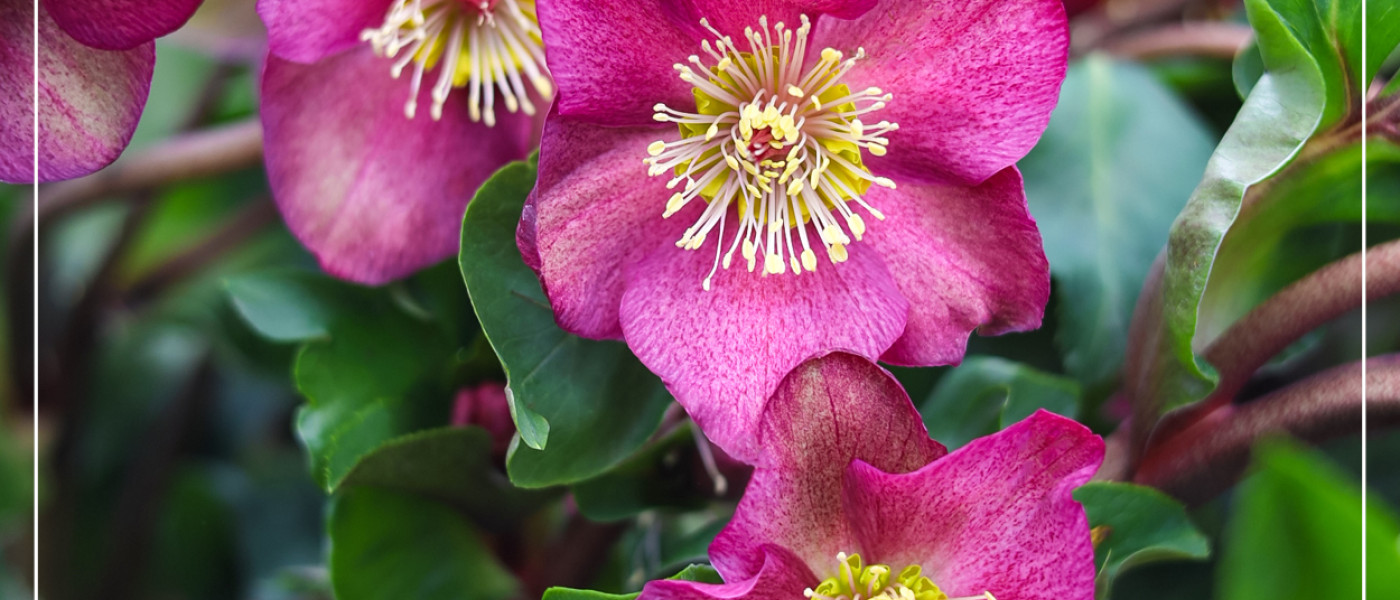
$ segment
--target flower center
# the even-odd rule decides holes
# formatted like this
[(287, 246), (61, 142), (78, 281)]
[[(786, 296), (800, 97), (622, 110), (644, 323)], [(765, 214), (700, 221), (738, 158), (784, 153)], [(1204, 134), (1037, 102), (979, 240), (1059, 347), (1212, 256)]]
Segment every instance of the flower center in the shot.
[(440, 66), (432, 92), (431, 116), (435, 121), (441, 118), (444, 103), (454, 88), (468, 87), (470, 118), (475, 122), (484, 119), (488, 127), (495, 124), (495, 98), (498, 90), (508, 111), (535, 114), (536, 108), (525, 88), (524, 79), (528, 79), (541, 98), (549, 101), (554, 87), (547, 73), (541, 35), (535, 12), (535, 0), (394, 0), (381, 27), (362, 31), (361, 39), (370, 43), (377, 55), (395, 59), (390, 71), (395, 79), (412, 63), (411, 90), (404, 112), (410, 119), (416, 115), (418, 95), (426, 72)]
[(888, 140), (883, 136), (899, 127), (886, 121), (867, 126), (860, 117), (883, 109), (892, 96), (874, 87), (853, 93), (841, 78), (865, 55), (862, 48), (850, 59), (831, 47), (822, 50), (814, 65), (804, 69), (811, 23), (805, 15), (795, 32), (779, 22), (771, 30), (766, 17), (759, 19), (760, 30), (745, 28), (748, 51), (742, 51), (702, 19), (701, 24), (716, 37), (700, 44), (714, 64), (709, 66), (698, 56), (689, 56), (689, 64), (675, 64), (682, 80), (694, 86), (696, 112), (683, 112), (658, 103), (654, 119), (678, 124), (681, 140), (655, 142), (648, 147), (650, 176), (673, 172), (668, 189), (685, 186), (668, 200), (663, 216), (668, 218), (699, 197), (709, 205), (676, 244), (685, 250), (699, 249), (716, 225), (723, 237), (730, 205), (736, 206), (737, 232), (726, 253), (723, 239), (717, 244), (715, 264), (702, 286), (707, 290), (720, 263), (727, 269), (739, 248), (752, 273), (761, 254), (764, 274), (814, 272), (818, 262), (813, 247), (819, 245), (833, 264), (846, 261), (851, 237), (860, 240), (867, 229), (864, 220), (849, 206), (852, 202), (879, 220), (885, 217), (862, 198), (872, 183), (894, 189), (894, 181), (872, 175), (862, 161), (862, 148), (876, 157), (886, 155)]
[(847, 555), (843, 552), (837, 554), (838, 568), (837, 574), (822, 581), (817, 587), (804, 589), (804, 597), (813, 600), (995, 600), (991, 593), (985, 591), (980, 595), (952, 599), (927, 577), (922, 575), (920, 565), (911, 565), (904, 568), (896, 575), (888, 565), (879, 564), (863, 565), (858, 554)]

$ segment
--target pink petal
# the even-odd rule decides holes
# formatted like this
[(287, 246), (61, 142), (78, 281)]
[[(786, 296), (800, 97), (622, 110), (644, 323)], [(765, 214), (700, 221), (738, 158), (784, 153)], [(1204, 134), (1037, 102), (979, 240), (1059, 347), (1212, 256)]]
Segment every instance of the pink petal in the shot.
[(262, 111), (269, 183), (288, 226), (331, 274), (360, 283), (380, 285), (456, 254), (462, 214), (478, 186), (502, 165), (528, 155), (531, 117), (501, 112), (495, 128), (469, 121), (466, 93), (454, 93), (447, 102), (441, 122), (429, 118), (429, 89), (421, 90), (417, 117), (409, 120), (403, 110), (410, 93), (407, 78), (391, 79), (388, 60), (375, 57), (367, 46), (306, 66), (269, 56), (262, 83)]
[(646, 584), (637, 600), (761, 600), (800, 599), (804, 589), (818, 583), (817, 579), (801, 560), (783, 548), (773, 545), (762, 547), (761, 568), (753, 577), (740, 581), (726, 579), (727, 583), (712, 584), (670, 579), (653, 581)]
[[(741, 48), (747, 48), (743, 41), (745, 28), (760, 29), (760, 17), (766, 17), (770, 26), (782, 22), (794, 29), (800, 24), (800, 15), (804, 13), (814, 17), (825, 13), (843, 19), (854, 19), (867, 12), (877, 4), (878, 0), (671, 0), (679, 14), (690, 15), (688, 22), (698, 23), (701, 18), (706, 18), (717, 30), (736, 39)], [(698, 29), (696, 34), (704, 38), (713, 37), (702, 29)]]
[(813, 44), (853, 53), (861, 46), (869, 53), (845, 78), (853, 90), (874, 86), (894, 95), (888, 107), (868, 117), (899, 123), (900, 129), (890, 135), (889, 155), (871, 163), (872, 167), (902, 184), (939, 179), (975, 184), (1018, 161), (1037, 142), (1056, 103), (1067, 64), (1068, 30), (1061, 0), (887, 0), (855, 21), (822, 20)]
[(44, 7), (58, 25), (73, 38), (87, 46), (108, 50), (130, 50), (174, 31), (184, 24), (200, 5), (201, 0), (43, 0)]
[(649, 177), (642, 159), (648, 156), (646, 146), (671, 131), (672, 127), (606, 128), (555, 115), (548, 119), (542, 139), (538, 181), (524, 212), (518, 236), (527, 264), (533, 264), (548, 294), (561, 327), (580, 336), (598, 339), (620, 339), (623, 333), (617, 316), (623, 292), (625, 268), (668, 239), (677, 240), (689, 223), (661, 217), (671, 192), (665, 188), (666, 177)]
[(805, 362), (787, 376), (764, 408), (758, 438), (766, 452), (732, 519), (710, 547), (710, 559), (727, 581), (755, 576), (762, 565), (761, 545), (772, 542), (793, 552), (808, 564), (834, 569), (837, 553), (859, 551), (835, 491), (840, 489), (845, 468), (854, 458), (866, 461), (887, 472), (902, 473), (916, 470), (946, 453), (942, 445), (930, 439), (920, 417), (900, 384), (887, 372), (861, 356), (835, 353)]
[(1000, 600), (1094, 600), (1094, 553), (1085, 512), (1070, 496), (1073, 489), (1089, 480), (1104, 458), (1103, 441), (1077, 422), (1040, 410), (1028, 418), (996, 434), (981, 438), (911, 474), (890, 474), (863, 462), (853, 463), (846, 474), (844, 497), (847, 511), (868, 561), (900, 566), (915, 563), (950, 596), (969, 596), (989, 591)]
[(558, 88), (557, 107), (562, 115), (582, 118), (599, 124), (629, 126), (644, 126), (652, 123), (653, 105), (663, 103), (683, 110), (695, 107), (691, 86), (680, 80), (672, 65), (702, 51), (692, 29), (698, 27), (684, 10), (677, 10), (672, 0), (630, 0), (623, 2), (599, 2), (595, 0), (541, 0), (537, 5), (537, 12), (544, 39), (548, 65)]
[(901, 185), (896, 191), (872, 186), (866, 200), (887, 215), (885, 221), (871, 221), (864, 241), (852, 247), (857, 252), (867, 243), (882, 255), (903, 294), (912, 301), (905, 334), (881, 358), (888, 363), (907, 365), (942, 365), (960, 363), (970, 332), (977, 327), (984, 336), (1039, 328), (1050, 291), (1050, 275), (1037, 226), (1029, 213), (1019, 172), (1013, 167), (1001, 171), (976, 188), (945, 184)]
[(258, 0), (257, 10), (267, 28), (269, 48), (272, 54), (286, 60), (303, 63), (311, 63), (362, 44), (359, 37), (363, 30), (382, 26), (393, 0)]
[[(738, 460), (754, 464), (761, 454), (756, 437), (763, 404), (790, 370), (812, 356), (839, 349), (872, 358), (882, 354), (903, 330), (909, 306), (878, 256), (868, 249), (853, 247), (849, 261), (836, 266), (823, 260), (814, 273), (761, 276), (747, 271), (740, 256), (731, 269), (719, 269), (708, 292), (700, 286), (715, 262), (714, 243), (708, 243), (698, 250), (684, 252), (668, 242), (630, 269), (621, 307), (622, 328), (630, 349), (661, 379), (710, 439)], [(671, 218), (686, 224), (693, 223), (702, 207), (694, 203)], [(722, 235), (710, 234), (728, 242), (733, 236), (732, 227)]]
[[(39, 147), (39, 182), (74, 178), (97, 171), (114, 161), (129, 143), (146, 102), (155, 60), (153, 43), (126, 51), (101, 51), (78, 43), (60, 30), (46, 12), (40, 10)], [(34, 133), (33, 4), (24, 0), (0, 0), (0, 88), (9, 91), (0, 102), (0, 181), (29, 182), (34, 178)]]

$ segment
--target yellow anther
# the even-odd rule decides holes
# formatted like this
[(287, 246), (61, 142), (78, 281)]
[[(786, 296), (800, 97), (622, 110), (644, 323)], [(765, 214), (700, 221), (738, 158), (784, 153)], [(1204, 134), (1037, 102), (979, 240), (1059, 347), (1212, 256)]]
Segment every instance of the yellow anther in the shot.
[(829, 255), (833, 263), (840, 263), (845, 262), (848, 258), (848, 253), (844, 244), (838, 242), (831, 245), (829, 251)]
[(790, 256), (790, 263), (792, 270), (794, 274), (799, 274), (801, 271), (798, 259)]
[(866, 225), (862, 218), (856, 214), (852, 214), (847, 220), (847, 225), (857, 241), (861, 240), (863, 235), (866, 231)]
[(803, 89), (795, 85), (790, 84), (787, 88), (787, 92), (794, 97), (801, 98), (805, 96), (805, 93)]
[(734, 156), (730, 155), (726, 155), (724, 160), (731, 169), (737, 171), (741, 168), (738, 160)]
[(802, 253), (801, 257), (802, 265), (808, 272), (814, 272), (816, 268), (817, 264), (815, 253), (810, 249), (805, 249)]
[(733, 66), (733, 62), (727, 54), (717, 65), (717, 71), (721, 73), (725, 72)]
[(832, 48), (824, 48), (821, 53), (821, 57), (823, 61), (834, 63), (840, 61), (842, 57), (842, 53)]
[(711, 124), (706, 133), (705, 137), (705, 141), (711, 141), (719, 132), (718, 123), (713, 123), (715, 124)]
[(647, 147), (648, 153), (652, 156), (657, 156), (665, 150), (667, 144), (663, 141), (657, 141), (652, 143)]
[(896, 189), (897, 185), (893, 181), (888, 178), (882, 177), (878, 177), (873, 180), (875, 184), (885, 187), (889, 189)]
[(786, 191), (789, 196), (795, 196), (801, 193), (804, 189), (804, 179), (796, 179), (788, 187)]
[(680, 193), (676, 193), (670, 197), (666, 205), (666, 209), (663, 214), (663, 218), (668, 218), (684, 206), (684, 196)]
[(765, 258), (765, 271), (770, 274), (780, 274), (784, 272), (785, 266), (779, 256), (775, 254), (768, 254)]
[(871, 143), (867, 148), (870, 153), (874, 156), (879, 157), (885, 156), (887, 153), (887, 148), (883, 145), (875, 143)]

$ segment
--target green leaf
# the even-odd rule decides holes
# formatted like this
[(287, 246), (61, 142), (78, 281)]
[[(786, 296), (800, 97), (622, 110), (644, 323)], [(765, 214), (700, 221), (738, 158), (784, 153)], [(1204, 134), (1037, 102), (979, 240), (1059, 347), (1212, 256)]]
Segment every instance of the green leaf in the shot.
[(705, 498), (697, 493), (696, 477), (692, 467), (696, 446), (691, 424), (685, 424), (603, 475), (574, 485), (571, 490), (581, 513), (594, 521), (614, 521), (632, 517), (644, 511), (658, 508), (679, 509), (696, 509), (704, 506)]
[(442, 501), (465, 511), (484, 523), (499, 523), (520, 518), (541, 506), (555, 494), (521, 490), (512, 486), (497, 472), (491, 452), (492, 439), (489, 433), (478, 427), (448, 427), (419, 432), (396, 438), (377, 447), (375, 451), (361, 458), (349, 471), (340, 483), (341, 487), (372, 486), (406, 492)]
[(638, 449), (657, 428), (670, 399), (659, 379), (653, 375), (619, 342), (585, 340), (560, 329), (536, 276), (523, 262), (514, 237), (524, 203), (535, 181), (534, 167), (520, 161), (504, 168), (484, 184), (468, 207), (462, 229), (460, 264), (467, 289), (484, 331), (508, 375), (511, 410), (523, 443), (514, 444), (506, 466), (512, 481), (521, 487), (538, 487), (582, 481), (608, 470)]
[(426, 499), (375, 488), (354, 488), (334, 498), (328, 519), (330, 543), (329, 562), (332, 586), (338, 600), (503, 600), (519, 593), (519, 584), (487, 547), (474, 527), (459, 514), (442, 505)]
[(1147, 271), (1167, 239), (1168, 230), (1203, 169), (1213, 147), (1213, 138), (1202, 122), (1145, 68), (1095, 55), (1071, 66), (1062, 89), (1060, 102), (1041, 141), (1020, 165), (1025, 178), (1028, 202), (1041, 227), (1046, 253), (1056, 280), (1060, 325), (1057, 338), (1067, 370), (1090, 389), (1110, 384), (1120, 371), (1130, 316)]
[(290, 269), (274, 269), (235, 276), (227, 280), (225, 284), (234, 306), (242, 317), (262, 336), (275, 341), (289, 342), (328, 336), (331, 321), (369, 302), (367, 289), (337, 281), (313, 272)]
[(931, 436), (951, 450), (960, 447), (975, 438), (993, 433), (1028, 416), (1041, 408), (1072, 418), (1077, 417), (1080, 394), (1080, 386), (1073, 380), (1045, 373), (1017, 363), (994, 357), (974, 356), (950, 371), (941, 379), (928, 398), (918, 404), (918, 409)]
[(391, 306), (378, 305), (358, 313), (337, 318), (329, 326), (330, 337), (309, 342), (300, 350), (293, 373), (298, 389), (308, 400), (297, 414), (297, 432), (309, 452), (314, 476), (326, 491), (333, 491), (357, 462), (383, 444), (399, 436), (447, 423), (453, 391), (441, 381), (456, 348), (439, 327), (413, 318)]
[(1135, 316), (1144, 323), (1143, 338), (1146, 342), (1127, 369), (1134, 406), (1134, 428), (1139, 442), (1146, 437), (1162, 413), (1205, 397), (1215, 384), (1216, 374), (1198, 360), (1193, 348), (1198, 310), (1217, 251), (1227, 230), (1232, 226), (1247, 190), (1273, 175), (1293, 159), (1318, 126), (1327, 102), (1324, 80), (1315, 61), (1293, 35), (1288, 24), (1262, 0), (1247, 0), (1246, 4), (1267, 73), (1260, 78), (1207, 165), (1205, 175), (1171, 228), (1160, 285), (1147, 291), (1155, 296), (1145, 313)]
[(1152, 488), (1125, 483), (1091, 482), (1074, 491), (1074, 498), (1084, 506), (1090, 524), (1099, 540), (1095, 545), (1096, 563), (1099, 574), (1096, 581), (1099, 599), (1107, 598), (1114, 580), (1120, 573), (1135, 566), (1159, 561), (1208, 558), (1210, 552), (1208, 539), (1197, 530), (1187, 516), (1184, 508), (1179, 502)]
[(1236, 57), (1232, 64), (1232, 79), (1240, 98), (1247, 98), (1254, 86), (1264, 73), (1265, 69), (1262, 56), (1257, 45), (1251, 41)]
[[(1361, 222), (1361, 144), (1340, 148), (1271, 181), (1268, 196), (1243, 205), (1234, 226), (1227, 232), (1217, 253), (1200, 306), (1195, 346), (1203, 349), (1239, 318), (1280, 289), (1323, 265), (1360, 250), (1360, 228), (1353, 225)], [(1400, 148), (1383, 142), (1371, 142), (1368, 147), (1367, 165), (1371, 178), (1370, 192), (1381, 199), (1400, 182)], [(1303, 248), (1296, 236), (1325, 224), (1345, 223), (1342, 240), (1331, 248), (1313, 241)], [(1371, 202), (1370, 223), (1400, 223), (1400, 207), (1393, 203)], [(1299, 250), (1296, 257), (1285, 259), (1290, 249)]]
[[(1262, 443), (1255, 451), (1255, 472), (1241, 485), (1225, 535), (1217, 595), (1224, 600), (1310, 600), (1323, 597), (1348, 598), (1361, 597), (1362, 502), (1358, 487), (1331, 464), (1292, 443), (1278, 440)], [(1400, 546), (1400, 527), (1393, 512), (1380, 501), (1372, 498), (1367, 504), (1364, 544), (1368, 563), (1368, 598), (1400, 598)]]
[[(1276, 71), (1268, 62), (1269, 44), (1286, 45), (1300, 49), (1321, 77), (1326, 100), (1320, 126), (1329, 127), (1348, 116), (1359, 117), (1361, 93), (1365, 86), (1361, 68), (1361, 3), (1354, 0), (1247, 0), (1246, 6), (1265, 55), (1265, 65)], [(1269, 13), (1264, 19), (1279, 21), (1281, 30), (1259, 26), (1263, 12)], [(1379, 62), (1374, 62), (1372, 68), (1379, 68)]]
[[(635, 600), (641, 592), (626, 594), (613, 594), (589, 590), (585, 590), (562, 587), (551, 587), (544, 594), (542, 600)], [(720, 584), (724, 581), (715, 570), (708, 565), (691, 564), (669, 579), (699, 582), (711, 584)]]

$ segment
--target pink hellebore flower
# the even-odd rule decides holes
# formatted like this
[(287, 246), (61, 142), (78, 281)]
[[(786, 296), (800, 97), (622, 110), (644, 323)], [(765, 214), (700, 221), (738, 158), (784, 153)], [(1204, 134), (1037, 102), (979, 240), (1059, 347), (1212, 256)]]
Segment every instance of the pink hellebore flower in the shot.
[[(199, 6), (200, 0), (43, 0), (38, 3), (39, 182), (69, 179), (95, 172), (113, 162), (129, 144), (148, 96), (155, 59), (154, 39), (181, 27)], [(25, 183), (34, 181), (35, 5), (34, 0), (0, 0), (0, 157), (0, 182)]]
[(929, 438), (906, 394), (888, 373), (857, 355), (833, 354), (804, 364), (785, 379), (765, 410), (757, 433), (771, 451), (756, 469), (732, 520), (710, 546), (711, 561), (727, 583), (716, 585), (674, 580), (649, 582), (638, 600), (899, 600), (993, 599), (1000, 600), (1094, 600), (1095, 566), (1090, 530), (1083, 508), (1070, 497), (1073, 489), (1089, 480), (1103, 459), (1104, 442), (1075, 421), (1041, 411), (998, 433), (978, 439), (950, 454)]
[(463, 210), (479, 185), (503, 164), (528, 156), (538, 132), (535, 115), (542, 117), (554, 87), (547, 74), (533, 0), (259, 0), (258, 10), (269, 31), (270, 54), (262, 79), (262, 108), (268, 177), (276, 200), (290, 229), (333, 275), (365, 284), (380, 284), (408, 274), (456, 253)]
[(538, 179), (518, 232), (522, 255), (540, 276), (561, 326), (586, 338), (621, 338), (661, 378), (712, 440), (741, 460), (756, 461), (755, 426), (764, 402), (784, 375), (808, 356), (838, 348), (898, 365), (936, 365), (960, 362), (971, 329), (988, 335), (1039, 328), (1050, 289), (1048, 267), (1015, 163), (1036, 143), (1055, 104), (1067, 61), (1067, 26), (1060, 0), (636, 0), (625, 2), (540, 0), (539, 16), (560, 95), (543, 136)]
[(472, 387), (460, 389), (454, 400), (451, 424), (458, 427), (479, 426), (486, 430), (492, 437), (492, 453), (499, 456), (504, 456), (516, 431), (511, 415), (505, 384), (498, 382), (487, 382)]

